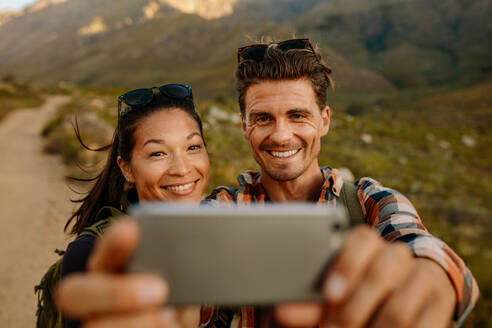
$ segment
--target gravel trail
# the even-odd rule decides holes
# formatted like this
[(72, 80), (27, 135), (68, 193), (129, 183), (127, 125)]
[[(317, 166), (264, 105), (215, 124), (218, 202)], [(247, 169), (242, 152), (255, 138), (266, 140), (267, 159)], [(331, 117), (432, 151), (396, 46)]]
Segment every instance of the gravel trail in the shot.
[(41, 107), (16, 111), (7, 116), (0, 124), (0, 296), (0, 327), (16, 328), (35, 327), (36, 298), (33, 292), (34, 285), (38, 283), (42, 275), (58, 256), (52, 251), (56, 248), (64, 250), (70, 238), (63, 232), (63, 227), (74, 206), (69, 200), (72, 195), (63, 178), (63, 164), (58, 156), (49, 155), (42, 153), (42, 142), (40, 131), (44, 124), (56, 112), (56, 108), (69, 100), (69, 96), (49, 96)]

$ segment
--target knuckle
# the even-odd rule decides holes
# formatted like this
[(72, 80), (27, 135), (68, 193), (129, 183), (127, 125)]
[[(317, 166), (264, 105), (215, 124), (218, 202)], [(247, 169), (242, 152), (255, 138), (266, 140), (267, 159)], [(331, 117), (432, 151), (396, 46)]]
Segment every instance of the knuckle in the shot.
[(358, 327), (357, 321), (358, 321), (357, 313), (348, 313), (348, 311), (344, 309), (345, 310), (340, 311), (338, 317), (339, 322), (340, 322), (342, 327)]
[(393, 271), (392, 267), (396, 264), (393, 262), (388, 260), (387, 257), (383, 256), (378, 256), (378, 257), (375, 262), (371, 265), (367, 273), (367, 278), (371, 280), (372, 281), (378, 281), (382, 279), (384, 283), (388, 279), (383, 279)]
[(409, 323), (407, 319), (401, 313), (401, 311), (392, 311), (387, 314), (387, 318), (385, 318), (389, 326), (400, 327), (404, 327), (408, 326)]

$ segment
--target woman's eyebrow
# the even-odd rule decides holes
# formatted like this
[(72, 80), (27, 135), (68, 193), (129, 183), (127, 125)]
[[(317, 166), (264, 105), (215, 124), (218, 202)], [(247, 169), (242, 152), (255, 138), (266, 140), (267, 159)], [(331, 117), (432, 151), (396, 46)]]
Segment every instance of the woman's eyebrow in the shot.
[(165, 144), (165, 141), (162, 139), (149, 139), (144, 142), (143, 146), (145, 146), (150, 143)]
[(197, 136), (201, 137), (201, 134), (197, 132), (195, 132), (191, 133), (190, 135), (188, 135), (186, 139), (189, 140), (195, 136)]

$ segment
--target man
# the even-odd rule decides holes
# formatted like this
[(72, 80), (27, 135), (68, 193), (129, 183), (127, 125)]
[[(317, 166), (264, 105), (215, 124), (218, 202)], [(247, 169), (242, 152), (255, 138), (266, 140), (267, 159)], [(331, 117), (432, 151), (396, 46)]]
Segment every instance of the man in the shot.
[[(356, 183), (358, 197), (367, 225), (354, 228), (350, 233), (344, 247), (327, 273), (323, 289), (327, 302), (323, 304), (290, 304), (276, 306), (273, 315), (278, 323), (288, 326), (312, 326), (321, 324), (331, 327), (395, 326), (400, 327), (447, 327), (452, 320), (460, 324), (478, 298), (478, 288), (472, 276), (459, 257), (445, 244), (428, 233), (410, 202), (402, 195), (368, 178), (363, 178)], [(261, 168), (261, 173), (246, 172), (239, 176), (240, 189), (222, 187), (215, 190), (207, 199), (211, 202), (232, 202), (244, 203), (259, 202), (312, 201), (320, 205), (335, 206), (344, 183), (335, 169), (319, 167), (318, 160), (322, 137), (328, 133), (330, 122), (330, 110), (326, 103), (326, 91), (332, 84), (329, 71), (306, 38), (265, 45), (254, 45), (239, 49), (236, 74), (243, 133), (250, 146), (253, 155)], [(155, 318), (157, 307), (165, 299), (165, 288), (155, 278), (113, 275), (114, 280), (119, 278), (118, 293), (96, 290), (95, 285), (83, 277), (63, 285), (59, 294), (65, 311), (90, 320), (95, 309), (76, 303), (75, 296), (83, 290), (95, 290), (91, 297), (99, 299), (97, 320), (101, 323), (102, 313), (108, 314), (106, 324), (140, 323), (146, 318)], [(120, 225), (111, 231), (90, 260), (89, 267), (100, 273), (99, 278), (108, 281), (109, 273), (116, 272), (123, 266), (137, 241), (135, 227)], [(250, 326), (268, 313), (245, 307), (235, 313), (242, 326)], [(202, 322), (211, 326), (221, 326), (210, 317), (202, 315)], [(116, 300), (124, 295), (133, 295), (131, 301), (123, 302)], [(175, 317), (165, 314), (166, 323), (176, 323)]]

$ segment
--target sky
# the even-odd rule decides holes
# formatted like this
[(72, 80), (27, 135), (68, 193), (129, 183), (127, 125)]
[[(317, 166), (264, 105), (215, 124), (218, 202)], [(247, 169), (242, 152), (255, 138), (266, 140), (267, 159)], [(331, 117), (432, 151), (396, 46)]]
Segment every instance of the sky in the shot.
[(0, 10), (8, 10), (6, 9), (14, 10), (18, 10), (23, 8), (28, 5), (33, 3), (37, 1), (35, 0), (0, 0)]

